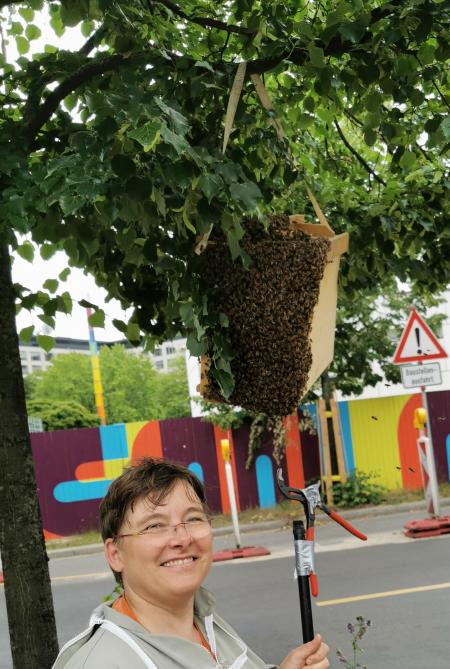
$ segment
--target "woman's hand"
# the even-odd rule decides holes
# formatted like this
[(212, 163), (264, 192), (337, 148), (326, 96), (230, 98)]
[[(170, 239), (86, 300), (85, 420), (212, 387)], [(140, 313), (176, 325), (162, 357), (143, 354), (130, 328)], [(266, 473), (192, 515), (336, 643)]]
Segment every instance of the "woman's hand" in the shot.
[(313, 669), (329, 669), (330, 665), (327, 658), (329, 651), (329, 647), (322, 642), (321, 636), (318, 633), (313, 640), (296, 648), (289, 653), (280, 665), (278, 669), (302, 669), (305, 667), (310, 667)]

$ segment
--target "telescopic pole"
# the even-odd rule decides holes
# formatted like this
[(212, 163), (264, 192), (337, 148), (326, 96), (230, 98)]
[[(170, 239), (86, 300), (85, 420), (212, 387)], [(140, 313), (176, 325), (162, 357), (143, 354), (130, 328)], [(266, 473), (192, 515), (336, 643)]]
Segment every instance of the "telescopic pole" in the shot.
[(293, 527), (297, 581), (298, 585), (302, 630), (303, 644), (313, 640), (314, 634), (309, 577), (309, 571), (305, 568), (304, 549), (306, 536), (304, 524), (301, 520), (293, 520)]

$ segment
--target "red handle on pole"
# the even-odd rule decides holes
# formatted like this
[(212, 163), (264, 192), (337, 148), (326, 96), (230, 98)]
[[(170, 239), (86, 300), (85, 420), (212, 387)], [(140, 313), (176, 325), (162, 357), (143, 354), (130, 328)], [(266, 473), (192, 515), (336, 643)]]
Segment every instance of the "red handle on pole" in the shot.
[(318, 582), (316, 574), (312, 571), (309, 575), (311, 591), (311, 593), (313, 597), (317, 597), (318, 595)]
[(329, 516), (343, 527), (349, 532), (361, 540), (366, 541), (368, 536), (360, 532), (349, 523), (336, 512), (330, 510), (328, 514)]

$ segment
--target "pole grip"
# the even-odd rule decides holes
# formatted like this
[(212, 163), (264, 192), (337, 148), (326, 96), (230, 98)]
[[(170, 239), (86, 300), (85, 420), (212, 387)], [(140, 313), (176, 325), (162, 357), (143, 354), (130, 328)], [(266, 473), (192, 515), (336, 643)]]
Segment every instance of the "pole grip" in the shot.
[(343, 527), (349, 532), (361, 540), (366, 541), (368, 536), (360, 532), (349, 523), (336, 512), (334, 511), (329, 511), (329, 515), (332, 519)]

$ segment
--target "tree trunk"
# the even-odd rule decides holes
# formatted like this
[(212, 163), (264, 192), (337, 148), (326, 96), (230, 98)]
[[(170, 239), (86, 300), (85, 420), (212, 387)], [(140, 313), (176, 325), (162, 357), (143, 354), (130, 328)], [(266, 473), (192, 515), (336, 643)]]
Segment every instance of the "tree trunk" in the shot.
[(47, 556), (40, 514), (30, 437), (28, 426), (18, 338), (15, 323), (15, 299), (11, 273), (8, 245), (0, 243), (0, 544), (10, 638), (14, 669), (50, 669), (58, 652), (56, 628)]

